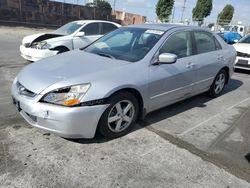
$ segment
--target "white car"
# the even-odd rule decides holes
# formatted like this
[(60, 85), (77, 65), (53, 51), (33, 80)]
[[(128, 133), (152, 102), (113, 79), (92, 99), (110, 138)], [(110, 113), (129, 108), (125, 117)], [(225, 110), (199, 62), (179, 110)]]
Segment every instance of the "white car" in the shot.
[(74, 21), (66, 24), (59, 28), (53, 32), (49, 33), (44, 33), (36, 34), (24, 37), (21, 44), (20, 48), (21, 56), (25, 59), (31, 61), (37, 61), (41, 59), (61, 53), (71, 50), (81, 48), (86, 46), (99, 38), (105, 34), (114, 30), (122, 26), (118, 24), (113, 22), (97, 20), (80, 20), (78, 21)]
[(235, 64), (235, 68), (243, 69), (248, 70), (250, 70), (250, 34), (242, 38), (239, 42), (234, 44), (233, 46), (234, 46), (237, 52), (237, 56)]

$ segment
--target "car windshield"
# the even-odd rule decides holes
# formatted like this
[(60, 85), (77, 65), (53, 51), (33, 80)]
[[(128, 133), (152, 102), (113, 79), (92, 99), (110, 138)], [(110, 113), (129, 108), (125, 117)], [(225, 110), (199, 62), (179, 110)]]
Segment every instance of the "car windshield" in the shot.
[(55, 31), (54, 32), (55, 34), (64, 35), (69, 35), (73, 33), (78, 29), (86, 23), (80, 22), (71, 22), (69, 23), (68, 23), (62, 26)]
[(96, 54), (110, 58), (128, 61), (133, 62), (139, 61), (140, 59), (144, 58), (147, 53), (151, 50), (161, 37), (164, 33), (164, 31), (150, 29), (125, 27), (114, 31), (106, 35), (92, 44), (83, 50), (87, 52)]
[(244, 37), (238, 42), (241, 43), (250, 43), (250, 35), (248, 35)]

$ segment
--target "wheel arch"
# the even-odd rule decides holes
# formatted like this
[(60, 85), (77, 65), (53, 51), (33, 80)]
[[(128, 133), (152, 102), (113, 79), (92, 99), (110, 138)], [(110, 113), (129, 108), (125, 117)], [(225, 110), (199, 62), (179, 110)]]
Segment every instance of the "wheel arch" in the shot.
[(52, 49), (53, 50), (65, 49), (65, 50), (69, 51), (71, 50), (67, 47), (63, 45), (59, 45), (61, 46), (57, 46)]
[(120, 88), (114, 91), (107, 96), (107, 99), (110, 98), (115, 95), (122, 92), (128, 92), (134, 95), (136, 98), (138, 102), (139, 106), (139, 119), (143, 119), (145, 116), (146, 112), (144, 104), (144, 100), (142, 95), (140, 91), (138, 89), (131, 87), (123, 87), (125, 88)]
[(228, 75), (230, 75), (229, 71), (230, 71), (229, 67), (225, 66), (219, 71), (224, 70), (225, 70), (227, 74), (226, 85), (229, 81), (230, 76)]

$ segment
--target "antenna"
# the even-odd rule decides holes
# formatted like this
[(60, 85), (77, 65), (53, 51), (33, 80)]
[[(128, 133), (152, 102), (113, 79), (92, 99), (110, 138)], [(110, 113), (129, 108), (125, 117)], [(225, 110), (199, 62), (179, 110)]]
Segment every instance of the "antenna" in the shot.
[(188, 0), (184, 0), (184, 3), (182, 7), (182, 11), (181, 18), (181, 22), (183, 22), (183, 18), (186, 7), (186, 1)]

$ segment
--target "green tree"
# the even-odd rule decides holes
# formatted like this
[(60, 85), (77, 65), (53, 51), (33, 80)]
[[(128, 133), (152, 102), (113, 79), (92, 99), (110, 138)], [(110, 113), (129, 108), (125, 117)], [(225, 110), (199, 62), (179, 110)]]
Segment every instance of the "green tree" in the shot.
[(199, 26), (201, 26), (203, 23), (205, 17), (209, 16), (212, 10), (213, 6), (212, 0), (197, 0), (196, 6), (195, 7), (192, 12), (193, 14), (193, 21), (197, 21)]
[(234, 7), (232, 5), (228, 4), (229, 5), (226, 5), (223, 9), (218, 15), (217, 19), (217, 23), (220, 25), (226, 25), (230, 23), (233, 17), (234, 13)]
[(156, 13), (158, 17), (160, 20), (160, 21), (164, 22), (168, 22), (169, 20), (170, 15), (171, 15), (174, 4), (174, 0), (158, 0), (158, 2), (156, 6)]
[(108, 2), (104, 0), (94, 0), (93, 3), (87, 3), (86, 6), (90, 7), (94, 7), (102, 9), (106, 9), (111, 11), (112, 9), (112, 8), (109, 2)]

